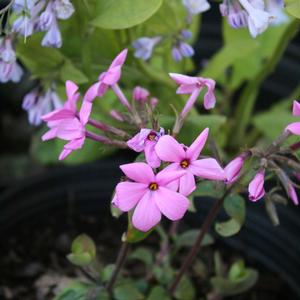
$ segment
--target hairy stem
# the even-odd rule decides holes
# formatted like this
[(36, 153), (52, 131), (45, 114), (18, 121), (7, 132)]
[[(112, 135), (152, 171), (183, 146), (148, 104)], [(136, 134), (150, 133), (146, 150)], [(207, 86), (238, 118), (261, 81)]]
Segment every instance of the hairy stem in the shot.
[(118, 275), (124, 264), (125, 263), (129, 248), (129, 244), (127, 242), (123, 242), (118, 254), (116, 265), (115, 269), (110, 279), (107, 283), (106, 288), (109, 294), (112, 295), (113, 289), (114, 284), (118, 276)]
[(204, 221), (198, 236), (193, 246), (184, 261), (178, 273), (170, 286), (168, 290), (171, 296), (173, 296), (179, 283), (183, 276), (194, 260), (196, 256), (201, 248), (202, 242), (205, 235), (208, 231), (212, 223), (219, 212), (226, 197), (229, 193), (230, 191), (230, 187), (224, 194), (222, 198), (218, 199), (214, 204)]

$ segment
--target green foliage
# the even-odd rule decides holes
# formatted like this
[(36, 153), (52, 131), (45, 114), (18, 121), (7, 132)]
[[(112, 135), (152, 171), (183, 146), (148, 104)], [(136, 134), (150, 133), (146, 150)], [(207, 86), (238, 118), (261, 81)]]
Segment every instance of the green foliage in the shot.
[(139, 260), (143, 262), (149, 267), (153, 264), (153, 260), (154, 261), (152, 252), (148, 249), (143, 247), (138, 247), (134, 252), (133, 251), (129, 257), (130, 259), (134, 259)]
[[(176, 245), (177, 248), (186, 247), (191, 247), (195, 243), (196, 239), (200, 232), (200, 230), (196, 229), (190, 229), (192, 230), (188, 230), (181, 234), (177, 236), (177, 237), (175, 241)], [(208, 234), (206, 234), (202, 242), (202, 246), (208, 246), (213, 244), (214, 243), (214, 239)]]
[(71, 248), (71, 252), (67, 257), (69, 261), (75, 265), (80, 266), (85, 266), (90, 265), (95, 258), (96, 256), (96, 247), (92, 239), (88, 236), (84, 234), (80, 234), (72, 243)]
[(128, 215), (128, 227), (127, 232), (123, 238), (129, 243), (135, 243), (139, 242), (143, 240), (152, 232), (154, 228), (153, 228), (147, 232), (142, 232), (135, 228), (134, 227), (131, 221), (131, 217), (129, 213)]
[(144, 297), (139, 291), (133, 282), (128, 280), (120, 282), (119, 282), (115, 285), (114, 292), (114, 298), (117, 300), (140, 300), (144, 298)]
[(285, 0), (285, 9), (288, 13), (294, 17), (298, 18), (299, 20), (300, 16), (300, 0)]
[(171, 299), (168, 295), (168, 294), (164, 288), (160, 286), (156, 286), (152, 288), (146, 300), (171, 300)]
[(233, 235), (239, 232), (245, 220), (246, 209), (245, 205), (245, 201), (243, 197), (237, 194), (234, 194), (227, 196), (224, 202), (224, 208), (227, 214), (231, 217), (229, 220), (222, 222), (217, 222), (215, 225), (215, 229), (220, 235), (224, 237), (228, 237)]
[(175, 292), (175, 298), (179, 300), (192, 300), (195, 298), (195, 294), (196, 294), (195, 288), (191, 281), (189, 277), (185, 276), (183, 276)]
[(107, 29), (123, 29), (132, 27), (143, 22), (149, 18), (158, 10), (162, 3), (162, 0), (149, 0), (145, 1), (135, 0), (108, 0), (98, 0), (97, 6), (97, 10), (99, 11), (98, 15), (96, 19), (92, 21), (92, 24), (99, 27)]
[(230, 268), (228, 273), (226, 277), (219, 275), (211, 278), (211, 283), (213, 287), (223, 297), (236, 295), (244, 292), (248, 290), (254, 286), (258, 278), (258, 273), (255, 269), (247, 268), (242, 260), (238, 260)]
[(214, 198), (221, 198), (224, 192), (224, 187), (223, 183), (222, 185), (215, 181), (203, 181), (199, 183), (198, 182), (197, 187), (193, 194), (195, 196), (208, 196)]

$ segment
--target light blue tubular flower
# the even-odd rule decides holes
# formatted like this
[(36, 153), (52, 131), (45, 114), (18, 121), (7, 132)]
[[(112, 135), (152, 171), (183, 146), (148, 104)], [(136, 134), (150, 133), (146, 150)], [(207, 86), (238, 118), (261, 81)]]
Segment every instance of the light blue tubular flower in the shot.
[(23, 71), (19, 64), (17, 63), (15, 50), (13, 48), (12, 41), (10, 37), (7, 37), (0, 39), (0, 81), (1, 83), (5, 83), (9, 81), (18, 82), (19, 82), (23, 74)]
[(194, 54), (194, 49), (188, 44), (184, 42), (180, 42), (179, 47), (180, 53), (181, 51), (182, 56), (187, 57), (192, 57)]
[(161, 37), (157, 36), (159, 37), (148, 38), (150, 37), (142, 37), (134, 41), (132, 45), (135, 50), (134, 55), (137, 58), (139, 58), (143, 60), (148, 60), (152, 55), (154, 47), (161, 41)]
[(69, 0), (54, 0), (53, 5), (53, 9), (58, 19), (62, 19), (65, 20), (70, 18), (73, 14), (75, 10), (73, 5), (72, 4)]
[(289, 17), (287, 15), (284, 11), (284, 1), (282, 0), (268, 0), (267, 5), (267, 10), (270, 14), (274, 16), (274, 19), (272, 20), (271, 25), (278, 26), (286, 23), (289, 21)]
[(180, 50), (177, 46), (173, 46), (172, 51), (172, 58), (177, 62), (181, 61), (182, 59), (182, 55)]
[(206, 11), (210, 9), (210, 5), (207, 0), (183, 0), (183, 4), (187, 10), (190, 15), (195, 15)]
[(42, 116), (58, 108), (62, 107), (62, 103), (55, 91), (51, 89), (47, 90), (45, 93), (41, 93), (38, 89), (34, 89), (34, 90), (27, 94), (24, 98), (22, 104), (22, 108), (27, 111), (29, 123), (36, 126), (40, 125), (42, 122), (41, 116)]
[(62, 40), (61, 33), (58, 26), (57, 21), (55, 18), (54, 19), (50, 27), (42, 40), (42, 46), (45, 47), (60, 48), (62, 45)]
[(242, 8), (238, 1), (239, 0), (226, 1), (226, 0), (221, 4), (220, 5), (220, 11), (223, 17), (227, 17), (227, 21), (230, 26), (236, 29), (239, 28), (243, 28), (248, 26), (248, 15), (246, 11)]
[(190, 30), (184, 29), (181, 31), (181, 35), (183, 39), (187, 40), (192, 38), (192, 32)]

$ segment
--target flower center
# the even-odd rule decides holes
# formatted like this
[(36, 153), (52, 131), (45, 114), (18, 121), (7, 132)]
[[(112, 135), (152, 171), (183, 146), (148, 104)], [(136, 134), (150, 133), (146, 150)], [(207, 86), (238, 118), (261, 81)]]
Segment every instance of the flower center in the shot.
[(156, 136), (157, 136), (155, 132), (150, 132), (148, 136), (147, 135), (147, 139), (151, 141), (155, 140)]
[(181, 167), (185, 169), (186, 168), (188, 167), (190, 163), (189, 160), (185, 159), (186, 160), (182, 160), (180, 164)]
[(153, 191), (157, 190), (158, 188), (158, 184), (154, 182), (149, 184), (149, 189)]

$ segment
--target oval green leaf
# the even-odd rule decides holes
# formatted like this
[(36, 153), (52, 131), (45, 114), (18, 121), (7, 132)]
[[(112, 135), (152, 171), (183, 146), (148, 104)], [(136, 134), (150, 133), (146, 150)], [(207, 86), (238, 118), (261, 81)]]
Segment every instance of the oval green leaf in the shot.
[(132, 27), (145, 21), (151, 17), (160, 7), (162, 4), (162, 0), (149, 0), (145, 1), (137, 0), (98, 0), (97, 6), (97, 10), (99, 11), (97, 18), (92, 21), (92, 24), (98, 27), (109, 29), (123, 29)]

